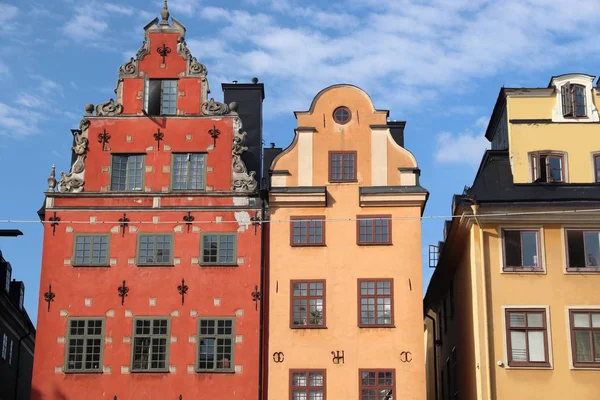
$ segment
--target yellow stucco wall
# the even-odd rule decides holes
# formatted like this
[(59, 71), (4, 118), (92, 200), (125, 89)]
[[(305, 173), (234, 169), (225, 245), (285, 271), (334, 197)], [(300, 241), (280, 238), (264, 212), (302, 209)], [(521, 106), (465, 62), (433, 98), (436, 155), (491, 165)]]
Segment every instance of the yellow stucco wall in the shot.
[[(423, 340), (420, 206), (390, 207), (359, 207), (359, 187), (369, 185), (371, 181), (371, 124), (386, 124), (385, 112), (375, 112), (368, 96), (360, 89), (349, 86), (329, 88), (317, 98), (311, 115), (298, 114), (298, 125), (317, 127), (312, 140), (313, 145), (312, 186), (328, 186), (327, 207), (285, 207), (271, 204), (270, 286), (269, 354), (283, 352), (286, 360), (278, 364), (269, 358), (269, 400), (289, 399), (289, 369), (326, 369), (327, 399), (359, 400), (359, 368), (395, 369), (396, 378), (394, 399), (426, 400), (425, 365)], [(358, 328), (358, 278), (393, 278), (395, 328)], [(290, 329), (290, 281), (298, 279), (326, 279), (326, 329)], [(357, 246), (356, 241), (356, 215), (375, 215), (388, 214), (395, 218), (409, 218), (391, 221), (393, 246)], [(326, 247), (290, 247), (290, 216), (323, 215), (326, 219)], [(358, 181), (349, 183), (328, 183), (328, 154), (329, 150), (357, 150)], [(399, 184), (398, 167), (412, 168), (417, 166), (409, 152), (387, 141), (387, 171), (394, 170), (396, 174), (388, 173), (388, 184)], [(286, 186), (297, 183), (299, 150), (291, 149), (274, 162), (272, 169), (290, 171)], [(342, 104), (352, 110), (352, 121), (340, 130), (331, 117), (334, 109)], [(331, 351), (345, 351), (345, 363), (333, 365)], [(400, 354), (403, 350), (412, 352), (412, 362), (402, 364)]]
[[(509, 138), (512, 169), (515, 183), (530, 183), (532, 178), (529, 153), (535, 151), (552, 150), (566, 153), (567, 177), (569, 183), (594, 183), (594, 168), (592, 152), (600, 152), (600, 124), (596, 123), (575, 122), (573, 123), (557, 123), (523, 124), (509, 123)], [(552, 110), (556, 102), (556, 97), (530, 98), (514, 98), (508, 97), (508, 119), (552, 119)]]
[[(544, 274), (501, 273), (499, 227), (523, 227), (523, 225), (486, 225), (484, 231), (485, 266), (489, 279), (488, 294), (489, 308), (492, 312), (490, 328), (491, 336), (491, 375), (492, 387), (497, 394), (497, 399), (599, 399), (600, 387), (599, 371), (576, 370), (571, 368), (570, 343), (568, 333), (569, 326), (567, 310), (569, 306), (579, 306), (600, 307), (600, 293), (597, 288), (600, 281), (600, 276), (593, 274), (565, 274), (565, 244), (561, 224), (533, 224), (525, 226), (543, 226), (543, 243), (542, 248), (546, 271)], [(552, 363), (552, 369), (511, 369), (507, 367), (503, 306), (519, 307), (536, 306), (549, 306), (550, 327), (549, 325), (550, 341), (549, 352)], [(497, 366), (496, 361), (502, 361), (506, 367)]]

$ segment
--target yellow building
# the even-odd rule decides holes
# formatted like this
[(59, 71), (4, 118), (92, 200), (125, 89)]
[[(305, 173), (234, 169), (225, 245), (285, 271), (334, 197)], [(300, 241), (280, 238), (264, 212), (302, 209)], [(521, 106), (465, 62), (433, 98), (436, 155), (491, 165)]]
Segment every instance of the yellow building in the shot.
[(421, 216), (428, 194), (419, 184), (419, 172), (415, 158), (404, 146), (404, 122), (387, 122), (388, 111), (376, 109), (367, 93), (352, 85), (335, 85), (322, 90), (314, 99), (308, 111), (295, 113), (298, 123), (293, 143), (271, 162), (270, 219), (270, 262), (268, 304), (268, 398), (301, 400), (342, 399), (346, 400), (425, 399), (425, 378), (422, 323)]
[(484, 156), (471, 188), (454, 197), (452, 206), (454, 218), (446, 223), (436, 268), (425, 297), (426, 353), (428, 400), (462, 399), (562, 399), (585, 400), (600, 399), (600, 184), (600, 127), (597, 106), (600, 93), (593, 85), (594, 76), (570, 74), (552, 78), (547, 88), (501, 89), (486, 134), (493, 146)]

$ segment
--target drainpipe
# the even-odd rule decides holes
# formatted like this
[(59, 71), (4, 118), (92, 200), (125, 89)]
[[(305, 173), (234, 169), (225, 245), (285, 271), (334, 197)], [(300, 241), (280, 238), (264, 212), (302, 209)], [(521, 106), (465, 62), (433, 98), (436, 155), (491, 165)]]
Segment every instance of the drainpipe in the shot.
[(434, 387), (435, 399), (437, 400), (438, 398), (438, 387), (437, 372), (438, 374), (437, 365), (437, 348), (438, 344), (436, 338), (436, 331), (437, 333), (436, 324), (436, 320), (431, 316), (427, 313), (426, 312), (425, 317), (431, 319), (431, 320), (433, 324), (433, 360), (434, 366), (433, 364), (434, 370)]
[[(259, 311), (260, 312), (259, 319), (259, 359), (258, 400), (262, 400), (263, 396), (262, 389), (263, 391), (263, 365), (264, 353), (263, 355), (264, 347), (264, 319), (263, 304), (265, 300), (264, 280), (265, 276), (265, 247), (267, 246), (265, 225), (264, 222), (261, 226), (261, 247), (260, 262), (260, 289), (261, 297)], [(267, 219), (266, 206), (266, 201), (261, 195), (261, 219), (263, 222)]]
[(479, 230), (479, 243), (480, 255), (479, 253), (482, 278), (482, 291), (483, 309), (484, 331), (484, 346), (487, 364), (486, 378), (487, 390), (486, 398), (490, 400), (492, 399), (491, 383), (491, 370), (494, 364), (491, 359), (489, 340), (489, 328), (488, 303), (487, 284), (485, 266), (485, 252), (483, 238), (483, 231), (478, 217), (477, 216), (479, 205), (477, 204), (472, 204), (471, 206), (472, 212)]
[(16, 369), (17, 369), (15, 381), (15, 385), (14, 400), (19, 400), (18, 396), (19, 392), (20, 365), (21, 353), (21, 349), (22, 341), (26, 338), (30, 336), (32, 332), (31, 327), (31, 325), (28, 325), (28, 330), (26, 334), (18, 339), (18, 345), (16, 361)]

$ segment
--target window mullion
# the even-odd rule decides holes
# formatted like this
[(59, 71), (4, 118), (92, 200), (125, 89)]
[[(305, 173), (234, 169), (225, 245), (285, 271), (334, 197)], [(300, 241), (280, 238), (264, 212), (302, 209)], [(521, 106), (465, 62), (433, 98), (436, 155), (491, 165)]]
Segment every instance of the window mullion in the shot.
[[(217, 350), (218, 348), (218, 335), (215, 334), (213, 338), (214, 339), (213, 354), (213, 359), (214, 361), (213, 366), (213, 370), (217, 370), (218, 368), (218, 362), (217, 358), (218, 354)], [(215, 326), (215, 330), (219, 329), (217, 328), (219, 327)]]

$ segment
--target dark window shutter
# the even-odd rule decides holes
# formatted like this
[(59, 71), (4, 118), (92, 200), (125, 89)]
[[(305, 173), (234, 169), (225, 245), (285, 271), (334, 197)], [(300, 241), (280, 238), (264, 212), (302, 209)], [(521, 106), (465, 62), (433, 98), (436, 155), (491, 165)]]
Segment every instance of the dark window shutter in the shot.
[(147, 112), (150, 115), (160, 115), (161, 91), (161, 80), (150, 80), (149, 85), (147, 96), (148, 107)]
[(574, 103), (573, 100), (573, 89), (571, 84), (568, 82), (561, 87), (561, 92), (563, 111), (563, 116), (573, 116)]

